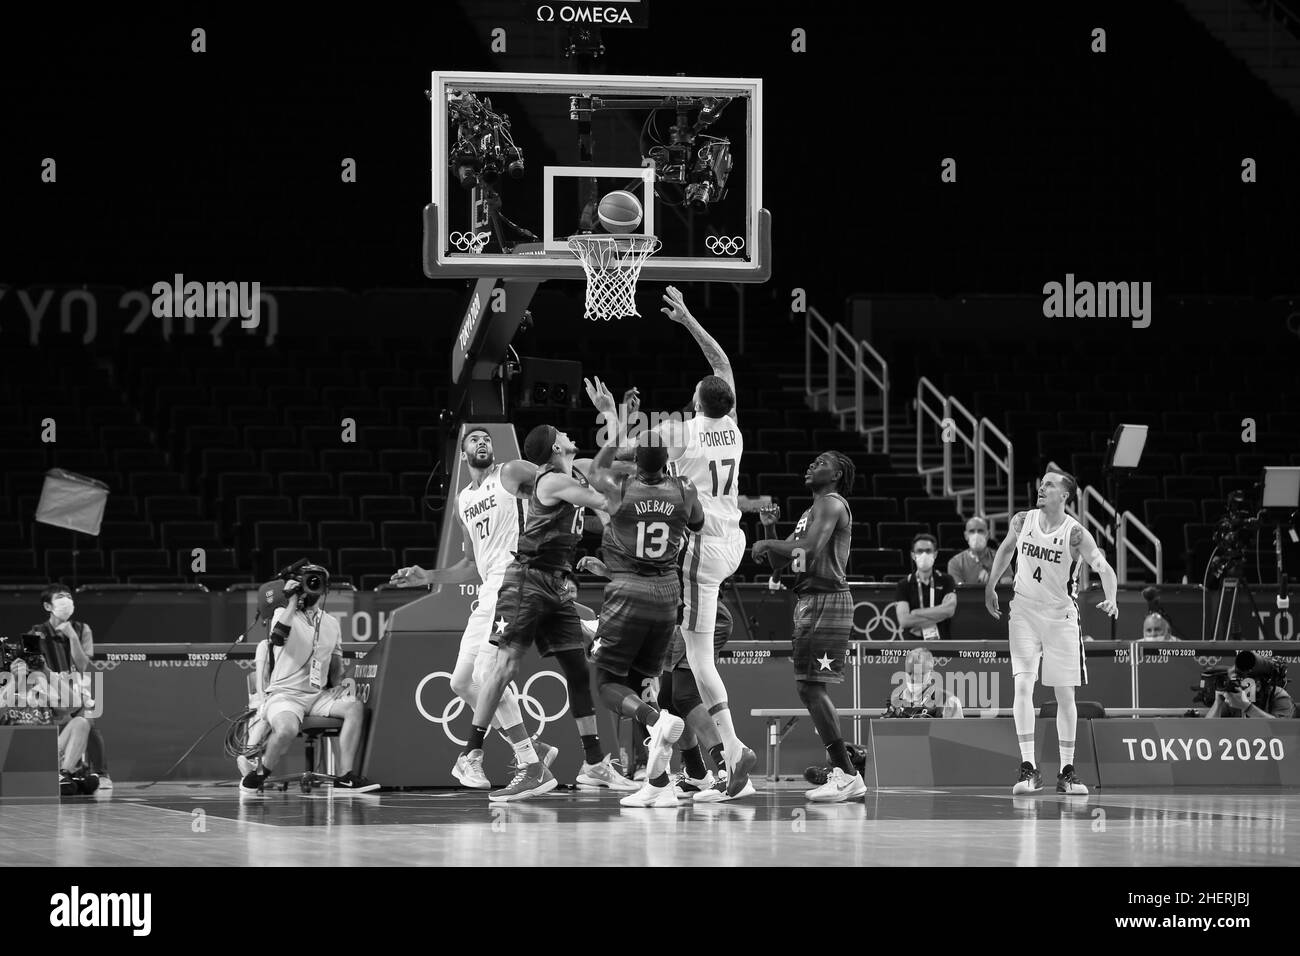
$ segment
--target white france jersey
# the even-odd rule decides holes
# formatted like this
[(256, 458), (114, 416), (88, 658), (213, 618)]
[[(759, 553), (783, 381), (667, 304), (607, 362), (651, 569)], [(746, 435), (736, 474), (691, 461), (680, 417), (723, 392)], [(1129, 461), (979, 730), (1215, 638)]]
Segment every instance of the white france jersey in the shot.
[(459, 516), (472, 542), (473, 556), (481, 577), (485, 582), (490, 577), (502, 575), (513, 559), (513, 552), (518, 549), (518, 539), (526, 514), (525, 502), (511, 494), (500, 484), (501, 466), (498, 462), (491, 468), (477, 489), (470, 483), (459, 492), (457, 502)]
[(1027, 512), (1016, 544), (1017, 567), (1014, 583), (1015, 593), (1033, 602), (1048, 606), (1066, 606), (1075, 605), (1080, 561), (1071, 558), (1069, 540), (1074, 529), (1080, 526), (1076, 520), (1067, 514), (1059, 527), (1048, 533), (1042, 529), (1042, 511), (1037, 509)]
[(736, 420), (730, 417), (712, 419), (697, 415), (683, 425), (683, 454), (672, 462), (672, 473), (688, 478), (697, 488), (705, 519), (701, 534), (720, 537), (732, 535), (739, 527), (738, 484), (744, 440)]

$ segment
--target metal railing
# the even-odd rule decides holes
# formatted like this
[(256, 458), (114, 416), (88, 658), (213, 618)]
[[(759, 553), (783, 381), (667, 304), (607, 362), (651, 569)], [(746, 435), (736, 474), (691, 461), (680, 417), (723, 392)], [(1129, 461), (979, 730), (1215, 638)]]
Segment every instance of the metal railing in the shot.
[[(1092, 485), (1079, 489), (1079, 512), (1066, 508), (1099, 542), (1108, 555), (1114, 553), (1114, 568), (1119, 584), (1131, 583), (1128, 576), (1130, 554), (1154, 575), (1156, 584), (1163, 582), (1163, 546), (1157, 537), (1130, 511), (1125, 511), (1117, 517), (1115, 509)], [(1130, 528), (1152, 544), (1154, 557), (1149, 559), (1130, 538)], [(1085, 563), (1080, 572), (1080, 594), (1088, 588), (1090, 570)], [(1048, 471), (1062, 471), (1054, 461), (1045, 466)]]
[[(805, 311), (805, 396), (813, 408), (823, 408), (838, 418), (842, 429), (851, 429), (866, 439), (868, 450), (875, 452), (878, 437), (881, 453), (889, 452), (889, 365), (880, 353), (864, 340), (858, 340), (841, 324), (828, 322), (814, 307)], [(867, 425), (867, 384), (873, 386), (879, 398), (880, 424)], [(825, 362), (825, 387), (814, 387), (814, 353), (816, 349), (819, 366), (823, 357)], [(851, 391), (841, 388), (841, 382), (851, 382)]]
[[(941, 476), (943, 496), (955, 497), (958, 510), (964, 511), (964, 499), (971, 498), (973, 513), (982, 515), (990, 521), (990, 530), (996, 530), (997, 519), (1008, 521), (1014, 513), (1014, 449), (1006, 437), (988, 418), (978, 418), (962, 403), (952, 395), (946, 395), (926, 376), (918, 378), (915, 401), (916, 415), (916, 472), (926, 480), (927, 491), (933, 493), (931, 478)], [(927, 422), (937, 428), (943, 464), (926, 467), (924, 458), (926, 451), (925, 439)], [(962, 449), (963, 463), (973, 462), (973, 484), (968, 487), (957, 487), (954, 475), (954, 445)], [(989, 513), (993, 497), (989, 492), (1003, 490), (1005, 480), (1006, 510)]]
[[(927, 493), (932, 493), (931, 478), (935, 475), (941, 476), (942, 486), (945, 490), (951, 483), (951, 443), (942, 441), (943, 430), (951, 419), (947, 397), (924, 375), (918, 379), (915, 401), (916, 423), (915, 466), (917, 474), (925, 478)], [(939, 427), (943, 464), (936, 466), (926, 467), (924, 463), (924, 433), (927, 420)], [(937, 410), (933, 404), (927, 406), (926, 399), (937, 399)]]
[[(975, 469), (975, 511), (989, 522), (991, 530), (996, 527), (997, 520), (1001, 519), (1008, 524), (1014, 513), (1014, 449), (1009, 440), (987, 417), (980, 419), (976, 430)], [(989, 493), (1000, 486), (995, 483), (990, 485), (988, 469), (988, 462), (993, 463), (995, 476), (1000, 475), (1005, 482), (1006, 500), (1006, 511), (991, 511), (992, 500)], [(1000, 442), (1005, 453), (999, 458), (989, 441), (989, 435)]]
[[(1126, 510), (1121, 517), (1118, 529), (1119, 539), (1117, 543), (1117, 567), (1116, 572), (1120, 583), (1128, 583), (1128, 557), (1130, 553), (1155, 576), (1155, 584), (1163, 583), (1163, 547), (1159, 539), (1130, 511)], [(1130, 529), (1138, 532), (1154, 545), (1154, 561), (1148, 559), (1137, 546), (1130, 541)]]

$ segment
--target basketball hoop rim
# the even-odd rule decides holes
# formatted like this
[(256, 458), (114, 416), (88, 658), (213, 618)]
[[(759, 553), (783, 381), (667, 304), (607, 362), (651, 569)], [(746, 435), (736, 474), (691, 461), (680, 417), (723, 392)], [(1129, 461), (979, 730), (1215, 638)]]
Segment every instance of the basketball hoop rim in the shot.
[(626, 245), (630, 249), (635, 249), (638, 240), (647, 245), (660, 242), (659, 237), (655, 235), (643, 234), (584, 233), (571, 235), (567, 237), (566, 241), (572, 249), (574, 243), (582, 244), (595, 242), (608, 243), (618, 246)]

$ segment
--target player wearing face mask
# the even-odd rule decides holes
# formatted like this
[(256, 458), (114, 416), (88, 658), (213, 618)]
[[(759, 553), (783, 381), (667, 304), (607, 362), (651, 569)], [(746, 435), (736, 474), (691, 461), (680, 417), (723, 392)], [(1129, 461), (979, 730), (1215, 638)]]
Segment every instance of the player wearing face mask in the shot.
[(894, 606), (905, 639), (933, 640), (950, 638), (950, 620), (956, 609), (956, 582), (949, 575), (933, 570), (938, 548), (936, 539), (928, 533), (922, 533), (913, 538), (911, 550), (915, 571), (898, 584)]
[[(995, 551), (989, 545), (988, 523), (982, 516), (973, 516), (967, 522), (965, 528), (965, 538), (968, 548), (952, 557), (947, 564), (947, 572), (958, 585), (981, 585), (987, 583), (992, 568)], [(1001, 584), (1011, 584), (1011, 576), (1009, 572), (1004, 574)]]

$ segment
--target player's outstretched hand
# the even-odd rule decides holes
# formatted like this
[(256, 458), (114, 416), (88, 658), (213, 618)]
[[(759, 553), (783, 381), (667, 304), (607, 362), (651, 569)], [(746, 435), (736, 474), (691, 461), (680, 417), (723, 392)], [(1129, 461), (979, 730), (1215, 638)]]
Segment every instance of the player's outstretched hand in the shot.
[(758, 508), (759, 519), (762, 525), (769, 526), (776, 524), (780, 517), (781, 511), (779, 503), (772, 504)]
[(577, 570), (582, 571), (610, 579), (612, 575), (607, 566), (599, 559), (593, 556), (584, 556), (578, 563)]
[(1118, 607), (1116, 601), (1108, 600), (1103, 600), (1098, 605), (1098, 609), (1110, 617), (1118, 619)]
[(639, 390), (635, 387), (630, 387), (625, 392), (623, 398), (623, 404), (627, 411), (629, 417), (634, 416), (639, 411), (640, 405), (640, 399)]
[(672, 321), (683, 324), (692, 316), (685, 304), (683, 295), (676, 287), (669, 285), (663, 298), (667, 306), (660, 310)]
[(991, 589), (986, 589), (985, 596), (985, 604), (989, 614), (996, 620), (1000, 620), (1001, 618), (999, 599), (995, 590)]
[(587, 394), (593, 405), (600, 412), (612, 415), (616, 413), (614, 398), (607, 386), (597, 377), (593, 377), (595, 380), (583, 378)]
[(414, 587), (425, 586), (429, 583), (427, 570), (416, 565), (400, 569), (392, 575), (389, 583), (401, 587)]

